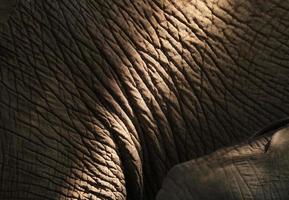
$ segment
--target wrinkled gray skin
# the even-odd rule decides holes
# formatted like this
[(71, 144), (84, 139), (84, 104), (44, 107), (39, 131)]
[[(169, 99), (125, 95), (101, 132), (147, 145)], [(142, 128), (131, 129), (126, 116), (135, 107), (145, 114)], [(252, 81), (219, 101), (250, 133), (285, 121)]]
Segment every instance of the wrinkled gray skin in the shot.
[(285, 200), (289, 198), (289, 127), (275, 132), (272, 136), (265, 136), (249, 143), (234, 146), (219, 150), (211, 154), (176, 166), (169, 172), (157, 197), (157, 200), (213, 200), (217, 199), (236, 200), (250, 199), (259, 200), (281, 199)]
[[(0, 199), (150, 199), (154, 198), (170, 168), (176, 164), (199, 157), (242, 140), (266, 125), (289, 114), (289, 53), (289, 0), (283, 0), (111, 0), (19, 0), (14, 10), (11, 1), (0, 0), (0, 177)], [(215, 178), (222, 184), (222, 174)], [(205, 194), (209, 186), (199, 190)], [(274, 185), (281, 184), (274, 180)]]

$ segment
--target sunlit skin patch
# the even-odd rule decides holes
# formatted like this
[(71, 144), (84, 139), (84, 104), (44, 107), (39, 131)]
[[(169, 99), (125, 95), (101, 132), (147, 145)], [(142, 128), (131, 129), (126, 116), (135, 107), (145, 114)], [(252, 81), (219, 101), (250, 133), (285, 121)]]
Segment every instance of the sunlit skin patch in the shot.
[(268, 146), (269, 146), (267, 152), (270, 156), (273, 159), (279, 162), (285, 163), (288, 164), (289, 148), (289, 127), (287, 127), (283, 129), (274, 134)]
[[(287, 31), (288, 6), (282, 0), (278, 8), (266, 13), (278, 1), (262, 2), (255, 1), (219, 0), (168, 0), (138, 1), (60, 0), (56, 1), (36, 0), (19, 0), (19, 5), (5, 28), (0, 44), (0, 92), (1, 119), (0, 124), (0, 139), (9, 137), (27, 145), (18, 145), (12, 150), (5, 144), (1, 148), (0, 159), (5, 165), (1, 170), (5, 176), (1, 179), (5, 188), (0, 190), (6, 198), (15, 199), (23, 196), (27, 199), (35, 199), (35, 195), (61, 199), (90, 199), (90, 194), (96, 199), (153, 199), (167, 172), (173, 165), (201, 156), (245, 138), (249, 130), (256, 130), (264, 123), (289, 114), (288, 97), (288, 53), (289, 47)], [(215, 154), (216, 158), (199, 159), (195, 180), (201, 188), (196, 187), (196, 195), (200, 196), (205, 192), (212, 195), (215, 191), (213, 186), (217, 184), (220, 197), (230, 192), (237, 195), (240, 187), (234, 177), (243, 166), (256, 166), (260, 171), (271, 167), (260, 166), (256, 160), (264, 154), (264, 147), (269, 141), (265, 139), (255, 146), (228, 148)], [(12, 155), (18, 159), (16, 164), (10, 162)], [(25, 147), (34, 151), (24, 154)], [(3, 148), (7, 160), (2, 161)], [(24, 155), (19, 160), (18, 151)], [(256, 174), (243, 175), (254, 178)]]
[(249, 144), (238, 145), (220, 150), (210, 155), (178, 165), (170, 171), (157, 198), (158, 200), (167, 199), (235, 199), (286, 199), (288, 196), (288, 171), (289, 164), (288, 160), (289, 150), (289, 128), (286, 127), (272, 134), (274, 136), (264, 136), (255, 140)]

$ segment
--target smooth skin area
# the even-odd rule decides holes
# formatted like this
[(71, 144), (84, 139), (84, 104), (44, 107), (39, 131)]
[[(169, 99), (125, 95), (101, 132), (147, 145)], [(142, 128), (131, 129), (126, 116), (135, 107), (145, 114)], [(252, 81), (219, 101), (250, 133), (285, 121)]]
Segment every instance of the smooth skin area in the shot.
[(0, 0), (1, 5), (0, 44), (0, 199), (14, 200), (19, 199), (61, 199), (149, 200), (154, 199), (167, 173), (174, 165), (209, 154), (218, 149), (243, 140), (270, 123), (289, 115), (289, 53), (289, 0), (99, 0), (18, 0), (15, 6), (12, 1)]

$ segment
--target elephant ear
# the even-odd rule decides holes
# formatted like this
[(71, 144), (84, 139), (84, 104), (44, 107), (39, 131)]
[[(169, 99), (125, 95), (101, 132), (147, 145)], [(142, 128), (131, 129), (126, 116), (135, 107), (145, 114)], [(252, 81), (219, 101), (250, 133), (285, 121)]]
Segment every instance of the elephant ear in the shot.
[(15, 6), (17, 2), (17, 0), (0, 0), (0, 24), (5, 23), (9, 17), (15, 7)]

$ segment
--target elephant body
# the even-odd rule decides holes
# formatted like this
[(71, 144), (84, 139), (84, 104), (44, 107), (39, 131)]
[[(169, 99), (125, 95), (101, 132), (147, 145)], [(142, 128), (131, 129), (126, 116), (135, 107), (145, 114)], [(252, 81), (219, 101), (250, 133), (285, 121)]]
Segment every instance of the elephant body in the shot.
[(158, 194), (157, 200), (164, 200), (168, 199), (173, 200), (212, 200), (216, 199), (239, 200), (243, 199), (266, 200), (271, 200), (275, 199), (284, 200), (288, 199), (289, 195), (288, 185), (289, 151), (289, 130), (288, 125), (266, 134), (250, 142), (236, 145), (219, 150), (209, 155), (180, 164), (171, 169), (166, 178), (161, 189)]
[(288, 100), (289, 50), (288, 19), (289, 1), (213, 0), (192, 1), (186, 0), (143, 0), (139, 1), (117, 0), (19, 0), (9, 19), (1, 24), (0, 35), (0, 199), (153, 199), (169, 169), (176, 164), (210, 153), (217, 149), (242, 140), (268, 123), (287, 116), (289, 112)]

